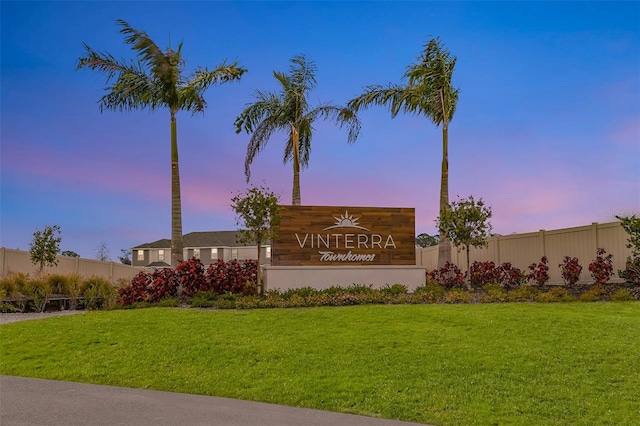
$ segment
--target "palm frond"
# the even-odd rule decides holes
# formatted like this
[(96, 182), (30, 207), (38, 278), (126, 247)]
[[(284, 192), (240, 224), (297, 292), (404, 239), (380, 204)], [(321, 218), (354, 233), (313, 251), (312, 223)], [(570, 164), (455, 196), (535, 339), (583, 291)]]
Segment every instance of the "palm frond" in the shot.
[(258, 100), (258, 101), (246, 107), (240, 115), (235, 119), (236, 133), (240, 133), (243, 129), (247, 133), (252, 133), (259, 125), (262, 121), (269, 117), (275, 118), (280, 116), (279, 111), (282, 105), (281, 99), (276, 94), (268, 92), (262, 92), (257, 90), (254, 95)]
[(372, 105), (388, 107), (394, 118), (403, 107), (403, 104), (406, 100), (406, 88), (402, 86), (393, 84), (389, 84), (385, 87), (381, 85), (372, 85), (366, 87), (364, 93), (348, 102), (347, 107), (357, 113), (361, 109), (365, 109)]
[(108, 83), (114, 76), (121, 72), (138, 71), (140, 70), (139, 64), (137, 64), (132, 61), (118, 60), (112, 55), (106, 52), (100, 53), (94, 50), (85, 43), (83, 43), (86, 53), (86, 55), (79, 58), (76, 70), (83, 68), (88, 68), (92, 70), (96, 70), (107, 74), (106, 82)]
[(246, 181), (249, 182), (251, 174), (250, 167), (256, 155), (265, 147), (273, 132), (278, 129), (278, 124), (268, 118), (259, 124), (253, 133), (247, 147), (247, 151), (245, 161), (245, 171)]

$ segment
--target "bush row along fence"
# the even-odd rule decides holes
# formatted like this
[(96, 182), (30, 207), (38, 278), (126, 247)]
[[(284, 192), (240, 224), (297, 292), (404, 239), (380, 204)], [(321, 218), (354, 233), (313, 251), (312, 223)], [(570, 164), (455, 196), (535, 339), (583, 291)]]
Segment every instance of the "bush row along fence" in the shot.
[[(614, 276), (610, 282), (623, 282), (624, 280), (618, 277), (617, 270), (624, 270), (627, 257), (631, 255), (631, 249), (626, 247), (629, 236), (622, 227), (619, 221), (603, 224), (595, 223), (585, 226), (553, 230), (503, 236), (495, 236), (488, 239), (488, 246), (480, 249), (472, 247), (470, 251), (470, 263), (492, 261), (498, 266), (505, 262), (509, 262), (514, 266), (526, 272), (529, 265), (535, 262), (537, 264), (544, 255), (548, 258), (550, 284), (563, 284), (559, 265), (566, 256), (577, 258), (583, 268), (578, 283), (587, 283), (594, 282), (587, 267), (596, 257), (597, 248), (604, 248), (607, 253), (613, 255)], [(416, 264), (424, 267), (429, 271), (437, 269), (438, 257), (438, 246), (416, 249)], [(456, 264), (462, 271), (466, 271), (466, 250), (458, 251), (452, 246), (452, 263)]]
[[(589, 263), (595, 259), (597, 249), (602, 248), (613, 255), (614, 270), (616, 274), (611, 282), (623, 282), (617, 275), (617, 271), (625, 269), (626, 258), (631, 255), (631, 249), (626, 247), (628, 236), (619, 221), (602, 224), (595, 223), (585, 226), (502, 236), (496, 236), (489, 238), (487, 247), (479, 249), (472, 247), (470, 251), (470, 263), (477, 261), (492, 261), (497, 265), (508, 262), (525, 272), (531, 263), (538, 263), (544, 255), (548, 258), (550, 280), (548, 284), (563, 284), (559, 266), (565, 256), (576, 257), (583, 268), (579, 283), (588, 283), (592, 281), (588, 268)], [(45, 268), (46, 273), (77, 274), (87, 277), (95, 276), (106, 279), (114, 283), (119, 279), (130, 280), (145, 268), (95, 260), (58, 256), (58, 266)], [(0, 248), (0, 276), (4, 277), (10, 272), (35, 274), (39, 268), (31, 263), (29, 252)], [(438, 247), (416, 248), (416, 265), (423, 266), (428, 272), (437, 269)], [(457, 251), (454, 246), (452, 250), (452, 262), (462, 270), (466, 271), (466, 251)]]
[[(109, 281), (114, 284), (120, 279), (124, 279), (129, 281), (137, 274), (145, 269), (144, 267), (132, 266), (114, 262), (106, 262), (75, 257), (57, 256), (58, 263), (57, 266), (47, 267), (43, 268), (43, 273), (68, 274), (77, 274), (83, 277), (99, 277)], [(0, 248), (0, 277), (5, 277), (10, 273), (23, 273), (33, 275), (38, 272), (39, 267), (31, 263), (30, 252)]]

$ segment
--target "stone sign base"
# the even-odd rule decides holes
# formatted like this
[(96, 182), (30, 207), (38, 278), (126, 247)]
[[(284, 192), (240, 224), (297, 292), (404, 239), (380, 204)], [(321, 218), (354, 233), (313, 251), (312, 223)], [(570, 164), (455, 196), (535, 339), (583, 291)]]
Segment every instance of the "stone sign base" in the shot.
[(283, 291), (305, 287), (311, 287), (320, 290), (335, 286), (346, 287), (354, 284), (363, 285), (371, 285), (374, 289), (398, 283), (408, 287), (410, 293), (417, 287), (425, 284), (426, 276), (425, 268), (421, 266), (398, 266), (394, 265), (364, 266), (273, 266), (267, 265), (263, 266), (265, 290), (276, 289)]

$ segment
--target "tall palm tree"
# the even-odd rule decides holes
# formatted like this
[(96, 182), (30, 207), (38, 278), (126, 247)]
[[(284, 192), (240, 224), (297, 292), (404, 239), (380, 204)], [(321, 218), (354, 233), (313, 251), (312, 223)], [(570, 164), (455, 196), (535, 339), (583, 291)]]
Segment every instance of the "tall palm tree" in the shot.
[[(400, 111), (407, 113), (426, 116), (437, 126), (442, 125), (443, 156), (442, 161), (440, 200), (440, 213), (449, 208), (448, 185), (448, 126), (455, 112), (459, 90), (452, 87), (452, 76), (456, 61), (444, 47), (439, 38), (431, 40), (425, 47), (415, 64), (409, 66), (402, 77), (408, 80), (406, 85), (392, 84), (385, 86), (377, 85), (367, 86), (363, 94), (349, 101), (348, 106), (356, 112), (371, 105), (388, 106), (393, 119)], [(441, 231), (439, 237), (439, 253), (438, 262), (439, 268), (451, 260), (451, 243)]]
[(301, 205), (300, 180), (300, 168), (308, 166), (313, 128), (312, 124), (318, 118), (334, 120), (341, 128), (348, 125), (348, 143), (354, 143), (360, 131), (360, 122), (353, 110), (347, 108), (326, 104), (311, 109), (308, 103), (308, 94), (317, 85), (315, 77), (316, 67), (314, 61), (308, 61), (304, 55), (298, 55), (291, 59), (289, 74), (274, 71), (273, 75), (282, 87), (278, 93), (255, 90), (256, 102), (248, 106), (235, 120), (236, 134), (244, 130), (252, 135), (247, 147), (245, 163), (245, 173), (248, 183), (250, 179), (250, 167), (257, 153), (263, 149), (274, 132), (281, 129), (289, 134), (285, 146), (283, 161), (285, 165), (290, 159), (293, 164), (293, 178), (292, 205)]
[(236, 62), (228, 64), (224, 60), (214, 71), (199, 67), (188, 79), (183, 75), (184, 61), (181, 54), (182, 42), (175, 51), (169, 46), (164, 52), (153, 42), (145, 32), (136, 30), (123, 20), (117, 20), (125, 41), (137, 55), (137, 61), (116, 60), (110, 53), (99, 53), (84, 43), (85, 55), (79, 58), (77, 69), (87, 68), (107, 74), (107, 85), (114, 78), (115, 82), (104, 89), (109, 92), (99, 100), (100, 109), (126, 111), (134, 110), (167, 108), (170, 112), (171, 130), (172, 233), (171, 261), (174, 268), (183, 257), (183, 246), (180, 182), (178, 159), (176, 116), (179, 111), (184, 110), (196, 114), (204, 111), (206, 104), (203, 95), (206, 89), (214, 84), (238, 80), (247, 71)]

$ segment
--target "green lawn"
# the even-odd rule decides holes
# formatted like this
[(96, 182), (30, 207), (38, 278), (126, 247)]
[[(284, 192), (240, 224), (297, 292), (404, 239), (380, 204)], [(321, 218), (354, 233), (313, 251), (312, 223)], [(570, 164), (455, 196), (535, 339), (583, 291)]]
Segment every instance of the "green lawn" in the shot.
[(83, 314), (0, 325), (0, 374), (14, 375), (230, 397), (235, 398), (442, 425), (476, 425), (511, 424), (534, 425), (636, 425), (640, 420), (640, 302), (605, 303), (426, 305), (379, 305), (321, 308), (245, 310), (209, 310), (165, 308), (87, 312)]

